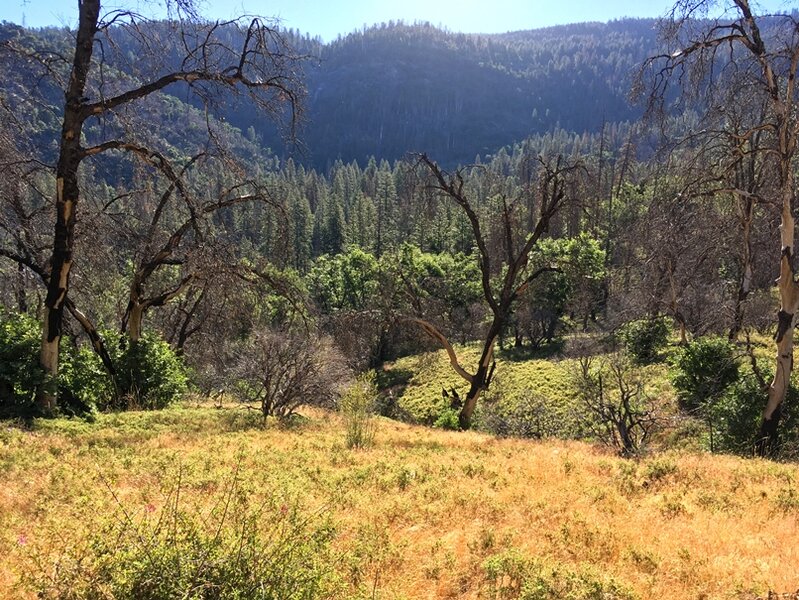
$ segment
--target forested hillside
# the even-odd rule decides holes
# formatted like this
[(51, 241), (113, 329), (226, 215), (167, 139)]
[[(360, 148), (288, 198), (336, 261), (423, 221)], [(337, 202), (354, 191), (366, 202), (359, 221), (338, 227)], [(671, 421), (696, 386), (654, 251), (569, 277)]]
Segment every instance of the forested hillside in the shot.
[(309, 103), (308, 124), (304, 135), (313, 166), (326, 167), (332, 159), (363, 161), (371, 155), (394, 161), (409, 151), (426, 151), (448, 166), (472, 162), (476, 155), (493, 154), (500, 147), (559, 127), (571, 132), (599, 132), (603, 123), (636, 119), (641, 113), (629, 105), (628, 97), (634, 69), (657, 46), (654, 20), (626, 20), (613, 23), (574, 25), (495, 36), (477, 36), (449, 33), (428, 25), (391, 24), (370, 28), (320, 48), (320, 64), (308, 70)]
[[(365, 162), (372, 156), (392, 161), (415, 151), (426, 151), (448, 166), (472, 162), (477, 155), (492, 154), (502, 147), (557, 128), (576, 133), (598, 133), (603, 124), (635, 120), (642, 112), (627, 101), (635, 68), (657, 46), (655, 20), (622, 20), (606, 24), (592, 23), (486, 36), (449, 33), (427, 24), (390, 23), (369, 28), (325, 45), (293, 31), (286, 32), (287, 40), (305, 60), (299, 63), (309, 93), (296, 142), (287, 146), (274, 124), (245, 99), (228, 98), (219, 108), (219, 116), (249, 137), (285, 157), (289, 151), (296, 161), (325, 171), (336, 160)], [(137, 42), (120, 30), (120, 52), (108, 62), (126, 72), (156, 67), (150, 61), (176, 66), (178, 54), (139, 61), (130, 60)], [(32, 47), (60, 46), (67, 42), (61, 30), (26, 31), (25, 37)], [(153, 110), (152, 118), (161, 123), (165, 139), (180, 113)], [(201, 107), (201, 101), (189, 94), (184, 84), (164, 90), (181, 101)], [(150, 24), (151, 28), (168, 36), (168, 24)], [(0, 35), (7, 40), (16, 29), (6, 24)], [(52, 102), (59, 98), (56, 90), (45, 93)], [(234, 31), (225, 34), (235, 39)]]

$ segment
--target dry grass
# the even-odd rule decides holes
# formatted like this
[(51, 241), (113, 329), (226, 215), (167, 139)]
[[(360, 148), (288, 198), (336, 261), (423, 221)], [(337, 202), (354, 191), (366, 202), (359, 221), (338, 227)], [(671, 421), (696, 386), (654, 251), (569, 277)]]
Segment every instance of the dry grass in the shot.
[(316, 411), (299, 427), (261, 429), (242, 411), (233, 409), (185, 408), (158, 412), (101, 416), (96, 424), (65, 421), (40, 423), (30, 430), (2, 424), (0, 442), (0, 598), (34, 597), (16, 586), (25, 571), (49, 569), (63, 550), (79, 546), (89, 530), (120, 512), (112, 493), (132, 512), (159, 509), (180, 468), (186, 502), (204, 506), (219, 493), (237, 463), (244, 474), (246, 492), (254, 499), (270, 493), (298, 499), (308, 511), (321, 508), (329, 513), (337, 527), (336, 547), (342, 558), (335, 566), (352, 590), (352, 598), (414, 599), (433, 598), (491, 598), (484, 568), (487, 559), (514, 550), (566, 570), (580, 570), (590, 565), (603, 576), (612, 577), (641, 599), (750, 598), (799, 588), (798, 467), (729, 457), (684, 454), (661, 455), (635, 462), (621, 460), (593, 446), (577, 443), (504, 440), (473, 433), (444, 432), (381, 420), (373, 449), (347, 451), (339, 416)]

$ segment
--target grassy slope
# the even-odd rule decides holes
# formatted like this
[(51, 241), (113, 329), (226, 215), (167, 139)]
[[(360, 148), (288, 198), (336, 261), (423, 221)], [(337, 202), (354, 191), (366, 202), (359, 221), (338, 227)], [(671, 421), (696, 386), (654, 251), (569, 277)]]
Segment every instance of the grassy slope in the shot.
[[(388, 380), (406, 378), (408, 385), (399, 393), (399, 405), (419, 422), (430, 423), (450, 402), (441, 396), (443, 387), (449, 390), (453, 387), (464, 397), (469, 386), (451, 369), (446, 352), (442, 350), (402, 358), (386, 366)], [(543, 396), (551, 406), (567, 411), (574, 401), (571, 379), (578, 366), (577, 358), (556, 359), (511, 360), (500, 355), (490, 393), (495, 396), (499, 394), (504, 402), (511, 402), (527, 391)], [(667, 368), (664, 363), (642, 367), (647, 377), (647, 393), (662, 399), (664, 403), (670, 402), (673, 396), (666, 376)], [(456, 348), (461, 363), (469, 370), (479, 361), (479, 348), (473, 344)]]
[(563, 571), (583, 569), (587, 564), (631, 589), (639, 598), (750, 598), (771, 589), (786, 591), (797, 588), (799, 497), (796, 466), (718, 456), (669, 454), (637, 462), (621, 460), (595, 447), (579, 443), (502, 440), (479, 434), (445, 432), (381, 420), (374, 449), (360, 451), (345, 450), (343, 427), (337, 415), (315, 412), (308, 423), (294, 430), (258, 429), (243, 411), (233, 409), (185, 408), (156, 412), (101, 416), (94, 425), (63, 420), (38, 423), (29, 431), (3, 424), (0, 430), (0, 598), (26, 597), (12, 587), (20, 574), (38, 562), (47, 566), (63, 549), (78, 544), (91, 526), (119, 514), (112, 491), (133, 515), (153, 504), (158, 511), (182, 464), (184, 502), (204, 506), (220, 494), (236, 463), (240, 463), (252, 499), (275, 493), (300, 498), (308, 510), (323, 507), (337, 524), (336, 546), (345, 556), (337, 567), (357, 590), (354, 564), (360, 562), (362, 597), (369, 597), (376, 582), (379, 598), (488, 598), (483, 565), (488, 557), (515, 549), (524, 555), (539, 557)]

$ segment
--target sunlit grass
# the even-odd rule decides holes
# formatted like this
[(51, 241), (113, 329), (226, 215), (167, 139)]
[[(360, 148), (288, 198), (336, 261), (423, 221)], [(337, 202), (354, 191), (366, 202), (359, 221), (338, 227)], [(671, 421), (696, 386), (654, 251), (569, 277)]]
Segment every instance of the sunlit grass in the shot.
[(600, 448), (576, 442), (501, 440), (483, 434), (444, 432), (380, 419), (372, 449), (347, 450), (343, 423), (336, 414), (315, 411), (294, 428), (259, 427), (260, 418), (237, 408), (178, 408), (160, 412), (101, 415), (96, 423), (62, 420), (36, 423), (29, 429), (3, 423), (0, 440), (0, 598), (34, 597), (16, 586), (24, 573), (51, 568), (64, 551), (80, 547), (89, 532), (119, 515), (120, 504), (133, 513), (161, 509), (180, 472), (184, 503), (203, 509), (221, 495), (235, 468), (242, 474), (241, 488), (253, 502), (266, 496), (284, 497), (310, 514), (325, 514), (335, 524), (336, 569), (350, 598), (491, 598), (490, 567), (510, 564), (508, 556), (537, 561), (566, 578), (598, 577), (629, 591), (639, 598), (736, 598), (797, 589), (799, 470), (793, 465), (698, 454), (660, 454), (635, 462), (618, 459)]

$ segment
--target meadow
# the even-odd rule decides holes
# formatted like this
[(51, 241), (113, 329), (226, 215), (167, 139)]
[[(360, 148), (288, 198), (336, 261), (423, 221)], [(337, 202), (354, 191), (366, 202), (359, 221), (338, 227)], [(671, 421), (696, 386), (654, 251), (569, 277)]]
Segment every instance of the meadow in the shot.
[(797, 589), (799, 490), (797, 465), (692, 452), (662, 452), (634, 460), (622, 459), (602, 447), (579, 442), (502, 439), (475, 432), (450, 432), (379, 419), (373, 446), (359, 450), (347, 449), (340, 415), (313, 409), (288, 424), (269, 423), (265, 428), (256, 413), (239, 408), (186, 404), (161, 411), (99, 415), (95, 422), (62, 419), (28, 424), (2, 423), (0, 441), (0, 598), (81, 597), (78, 582), (92, 576), (99, 541), (122, 522), (142, 532), (145, 525), (176, 514), (175, 507), (212, 528), (221, 509), (244, 511), (259, 506), (258, 518), (246, 523), (249, 528), (297, 532), (306, 545), (296, 562), (287, 557), (284, 566), (314, 571), (320, 582), (317, 597), (404, 599), (451, 598), (570, 598), (753, 599)]

